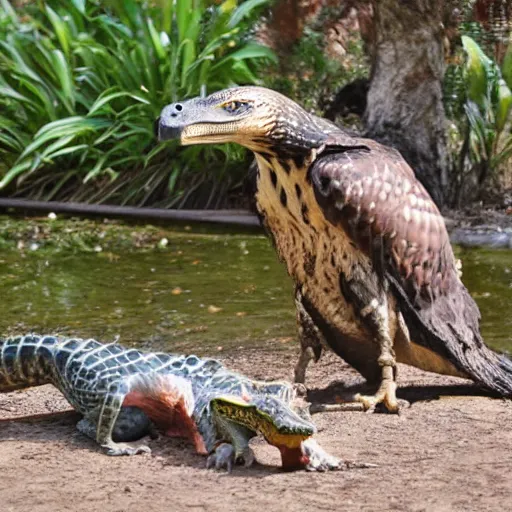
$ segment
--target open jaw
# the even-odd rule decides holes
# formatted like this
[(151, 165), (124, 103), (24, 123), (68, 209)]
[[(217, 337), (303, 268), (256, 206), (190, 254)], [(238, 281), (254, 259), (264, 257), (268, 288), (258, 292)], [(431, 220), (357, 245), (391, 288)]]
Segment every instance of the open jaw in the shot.
[(269, 444), (276, 446), (281, 452), (282, 468), (288, 470), (304, 468), (309, 461), (302, 448), (302, 443), (313, 435), (316, 430), (313, 424), (300, 417), (285, 404), (274, 397), (268, 397), (252, 402), (248, 402), (236, 397), (223, 397), (212, 400), (212, 409), (218, 414), (229, 420), (261, 434)]

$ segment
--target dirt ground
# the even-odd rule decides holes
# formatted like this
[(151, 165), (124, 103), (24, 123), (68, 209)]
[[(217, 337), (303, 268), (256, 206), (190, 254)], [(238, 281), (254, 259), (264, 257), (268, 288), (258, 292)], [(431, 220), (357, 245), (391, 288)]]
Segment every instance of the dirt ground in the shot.
[[(399, 396), (412, 404), (399, 415), (353, 413), (319, 413), (313, 417), (320, 431), (316, 438), (325, 449), (346, 460), (374, 463), (379, 467), (370, 469), (354, 469), (331, 473), (281, 472), (278, 451), (257, 438), (254, 445), (258, 464), (250, 468), (237, 467), (231, 475), (205, 469), (205, 458), (193, 453), (193, 448), (182, 440), (163, 438), (150, 442), (153, 454), (119, 458), (105, 456), (98, 446), (75, 431), (76, 415), (70, 414), (43, 420), (22, 421), (13, 419), (17, 416), (63, 410), (68, 407), (58, 392), (48, 386), (0, 396), (0, 508), (1, 512), (118, 511), (179, 511), (183, 510), (234, 511), (319, 511), (323, 510), (366, 511), (503, 511), (512, 509), (512, 402), (483, 396), (465, 381), (428, 374), (401, 366)], [(333, 355), (327, 355), (308, 371), (311, 400), (334, 402), (346, 393), (362, 389), (360, 377)], [(244, 350), (223, 359), (228, 366), (258, 378), (291, 378), (295, 355), (289, 351)]]

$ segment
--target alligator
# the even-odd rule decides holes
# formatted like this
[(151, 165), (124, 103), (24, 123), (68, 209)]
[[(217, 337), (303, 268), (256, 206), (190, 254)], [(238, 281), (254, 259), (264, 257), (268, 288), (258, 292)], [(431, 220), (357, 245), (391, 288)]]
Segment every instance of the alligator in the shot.
[(116, 342), (105, 345), (95, 340), (31, 334), (0, 340), (0, 393), (52, 383), (83, 418), (77, 423), (77, 430), (99, 443), (109, 455), (132, 455), (151, 451), (142, 439), (147, 435), (155, 436), (156, 432), (188, 438), (200, 454), (207, 455), (207, 467), (231, 471), (234, 464), (252, 465), (255, 459), (248, 441), (258, 434), (262, 434), (268, 443), (280, 449), (283, 470), (304, 469), (314, 471), (341, 469), (347, 465), (324, 451), (312, 437), (316, 430), (312, 422), (307, 403), (300, 395), (297, 386), (284, 381), (256, 381), (228, 369), (215, 359), (158, 352), (146, 352), (124, 347)]

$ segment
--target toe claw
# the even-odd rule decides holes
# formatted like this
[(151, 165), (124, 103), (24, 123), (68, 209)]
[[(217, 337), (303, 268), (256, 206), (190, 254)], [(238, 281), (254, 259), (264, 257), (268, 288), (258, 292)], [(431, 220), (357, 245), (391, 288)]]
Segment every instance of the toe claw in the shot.
[(308, 459), (308, 462), (304, 468), (308, 471), (313, 471), (322, 472), (342, 469), (343, 465), (342, 461), (331, 455), (321, 448), (316, 441), (312, 439), (308, 439), (302, 443), (302, 450), (304, 454)]
[[(372, 413), (379, 409), (384, 411), (390, 413), (398, 414), (400, 409), (399, 403), (394, 395), (389, 395), (385, 392), (380, 391), (375, 395), (364, 395), (358, 394), (355, 396), (355, 400), (363, 404), (366, 413)], [(382, 409), (378, 408), (382, 405)]]
[(143, 443), (115, 443), (111, 443), (103, 446), (103, 448), (107, 449), (107, 455), (112, 456), (119, 456), (126, 455), (130, 456), (142, 453), (151, 453), (151, 448)]
[(215, 450), (212, 454), (208, 457), (206, 466), (208, 470), (209, 469), (215, 467), (216, 470), (226, 469), (228, 473), (232, 473), (233, 465), (235, 458), (235, 451), (232, 445), (227, 443), (221, 443)]
[(246, 448), (235, 456), (235, 460), (237, 464), (243, 464), (246, 468), (251, 466), (254, 464), (255, 460), (255, 456), (253, 451), (250, 447), (246, 447)]

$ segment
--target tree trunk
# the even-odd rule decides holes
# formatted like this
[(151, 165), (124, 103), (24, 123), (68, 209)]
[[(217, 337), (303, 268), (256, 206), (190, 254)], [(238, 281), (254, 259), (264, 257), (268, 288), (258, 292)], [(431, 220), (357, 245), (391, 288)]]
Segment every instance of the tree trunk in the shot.
[(448, 162), (445, 131), (445, 118), (442, 100), (442, 83), (444, 68), (443, 30), (442, 26), (444, 2), (440, 0), (410, 0), (398, 2), (394, 0), (374, 0), (374, 43), (372, 49), (371, 83), (368, 94), (365, 121), (368, 136), (398, 149), (414, 170), (417, 177), (424, 185), (439, 206), (443, 206), (447, 200), (447, 168)]

